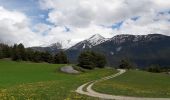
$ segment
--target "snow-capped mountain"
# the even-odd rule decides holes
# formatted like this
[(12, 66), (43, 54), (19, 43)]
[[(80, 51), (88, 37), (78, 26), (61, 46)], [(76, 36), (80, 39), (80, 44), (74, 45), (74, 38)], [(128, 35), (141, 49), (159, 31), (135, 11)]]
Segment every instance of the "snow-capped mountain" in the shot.
[(110, 38), (105, 38), (99, 34), (96, 34), (87, 39), (78, 43), (68, 49), (80, 50), (85, 49), (89, 49), (101, 44), (106, 42), (107, 45), (107, 42), (113, 42), (115, 44), (120, 45), (124, 43), (135, 42), (146, 41), (144, 42), (149, 41), (150, 41), (165, 37), (164, 35), (158, 34), (141, 35), (135, 35), (125, 34), (117, 35), (109, 39)]
[(48, 49), (48, 51), (55, 51), (59, 49), (59, 50), (64, 49), (62, 50), (73, 49), (83, 49), (92, 48), (92, 47), (100, 44), (108, 40), (109, 39), (105, 38), (99, 34), (96, 34), (94, 35), (89, 38), (74, 45), (71, 40), (65, 40), (59, 41), (55, 43), (53, 43), (49, 45), (44, 45), (35, 47), (31, 47), (34, 49), (40, 51), (44, 51)]
[[(106, 57), (107, 61), (109, 65), (118, 65), (121, 59), (129, 59), (137, 65), (140, 66), (148, 66), (152, 64), (166, 65), (170, 65), (170, 36), (163, 35), (159, 34), (139, 35), (129, 35), (124, 34), (120, 35), (117, 35), (112, 38), (103, 41), (98, 43), (100, 44), (94, 45), (90, 48), (87, 48), (93, 51), (103, 53)], [(86, 45), (87, 47), (87, 40), (91, 40), (90, 38), (86, 40), (81, 42), (74, 46), (72, 46), (76, 49), (69, 49), (66, 51), (69, 58), (71, 62), (76, 62), (79, 55), (83, 50), (88, 50), (82, 46)], [(93, 41), (92, 43), (90, 42), (91, 44), (96, 42)]]
[(47, 47), (33, 47), (34, 50), (43, 51), (47, 51), (53, 54), (54, 54), (62, 50), (66, 50), (65, 51), (71, 63), (76, 63), (77, 61), (77, 59), (80, 53), (85, 50), (91, 50), (97, 52), (103, 53), (106, 57), (107, 61), (109, 65), (116, 65), (118, 64), (120, 60), (127, 58), (129, 59), (137, 65), (142, 66), (148, 66), (152, 64), (166, 65), (170, 65), (170, 36), (163, 35), (159, 34), (139, 35), (130, 35), (126, 34), (118, 35), (114, 36), (113, 38), (107, 39), (98, 34), (91, 36), (90, 38), (80, 42), (73, 46), (68, 49), (64, 49), (63, 48), (63, 42), (59, 42), (52, 44)]
[(127, 42), (135, 42), (146, 41), (150, 41), (165, 37), (164, 35), (159, 34), (155, 34), (141, 35), (133, 35), (127, 34), (123, 34), (121, 35), (117, 35), (110, 39), (109, 41), (112, 41), (117, 44), (121, 44)]
[(88, 39), (85, 40), (78, 43), (70, 48), (68, 49), (86, 49), (91, 48), (104, 42), (108, 40), (109, 39), (105, 38), (99, 34), (96, 34), (94, 35)]
[(143, 41), (147, 42), (148, 41), (152, 41), (158, 39), (160, 39), (166, 37), (166, 36), (159, 34), (155, 34), (141, 35), (133, 35), (127, 34), (123, 34), (121, 35), (117, 35), (110, 39), (109, 41), (113, 41), (115, 43), (120, 44), (126, 42), (138, 42)]
[(95, 46), (100, 44), (108, 40), (109, 39), (105, 38), (99, 34), (96, 34), (94, 35), (85, 41), (87, 41), (90, 45), (91, 43), (91, 46)]

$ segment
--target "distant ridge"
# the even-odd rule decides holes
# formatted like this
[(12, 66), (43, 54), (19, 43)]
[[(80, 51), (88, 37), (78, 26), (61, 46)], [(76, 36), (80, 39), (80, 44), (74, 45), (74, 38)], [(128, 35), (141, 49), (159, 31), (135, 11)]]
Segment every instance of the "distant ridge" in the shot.
[[(170, 65), (170, 36), (168, 36), (160, 34), (155, 34), (141, 35), (137, 35), (123, 34), (121, 35), (117, 35), (98, 44), (93, 46), (90, 48), (82, 48), (82, 43), (84, 43), (85, 42), (81, 42), (75, 45), (76, 49), (71, 48), (67, 50), (66, 51), (69, 57), (72, 62), (76, 62), (76, 60), (81, 51), (87, 50), (91, 50), (102, 53), (105, 54), (109, 65), (115, 65), (115, 66), (119, 64), (120, 60), (125, 59), (129, 59), (137, 65), (140, 66), (148, 66), (152, 64), (158, 64), (163, 66), (167, 66)], [(85, 41), (89, 40), (87, 39), (88, 40), (83, 40)], [(81, 47), (80, 45), (81, 43)]]

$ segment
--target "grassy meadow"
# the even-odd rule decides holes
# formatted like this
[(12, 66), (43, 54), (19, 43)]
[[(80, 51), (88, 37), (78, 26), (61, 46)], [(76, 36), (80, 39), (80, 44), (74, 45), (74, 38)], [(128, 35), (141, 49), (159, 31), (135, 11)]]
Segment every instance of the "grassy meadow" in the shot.
[(0, 60), (0, 100), (51, 100), (99, 100), (96, 98), (89, 97), (75, 93), (76, 88), (80, 86), (82, 84), (89, 81), (93, 80), (98, 79), (101, 77), (107, 76), (117, 72), (115, 70), (105, 69), (97, 69), (85, 72), (78, 75), (66, 74), (59, 71), (60, 66), (61, 67), (65, 65), (50, 64), (44, 63), (39, 63), (19, 62), (15, 62), (7, 60)]
[[(0, 60), (0, 100), (98, 100), (98, 98), (94, 98), (83, 95), (78, 95), (80, 94), (75, 93), (76, 88), (85, 83), (89, 81), (99, 79), (102, 77), (107, 76), (113, 74), (117, 72), (116, 70), (106, 69), (102, 69), (88, 70), (85, 72), (76, 75), (72, 74), (67, 74), (59, 71), (60, 67), (65, 66), (63, 65), (52, 64), (42, 63), (20, 62), (15, 62), (7, 60)], [(156, 74), (142, 71), (130, 70), (122, 75), (112, 79), (97, 83), (94, 85), (93, 89), (99, 92), (104, 93), (116, 95), (136, 96), (143, 97), (170, 97), (170, 76), (163, 74)]]
[(130, 70), (122, 75), (112, 79), (98, 83), (95, 84), (93, 88), (95, 90), (99, 92), (104, 93), (116, 95), (136, 96), (139, 97), (161, 97), (170, 98), (170, 75), (160, 74), (151, 73), (147, 72), (141, 71)]

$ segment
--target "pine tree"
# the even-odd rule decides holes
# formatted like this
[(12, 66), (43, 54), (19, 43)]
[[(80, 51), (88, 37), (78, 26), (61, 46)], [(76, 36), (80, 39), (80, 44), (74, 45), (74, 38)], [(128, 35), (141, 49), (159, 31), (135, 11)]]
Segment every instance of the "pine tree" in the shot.
[(16, 61), (19, 60), (20, 60), (19, 51), (17, 47), (17, 44), (15, 44), (12, 49), (13, 53), (12, 54), (12, 60)]
[(106, 63), (106, 60), (103, 54), (102, 56), (101, 54), (90, 51), (85, 51), (83, 52), (79, 55), (78, 62), (80, 63), (78, 65), (84, 68), (89, 69), (94, 69), (95, 67), (102, 68), (104, 67)]
[(42, 52), (41, 55), (41, 60), (45, 62), (50, 62), (51, 56), (48, 52)]
[(67, 60), (67, 55), (62, 51), (61, 51), (54, 56), (54, 61), (53, 59), (54, 63), (61, 64), (65, 64), (69, 63), (68, 58)]
[(56, 64), (60, 64), (61, 60), (60, 62), (60, 58), (59, 54), (56, 54), (54, 57), (53, 63), (54, 62)]
[(0, 49), (0, 59), (4, 58), (3, 57), (3, 53), (1, 47)]
[(68, 62), (67, 55), (62, 51), (60, 52), (59, 53), (60, 59), (60, 63), (63, 64), (67, 64)]
[(36, 62), (41, 62), (42, 61), (41, 58), (41, 52), (35, 51), (33, 54), (33, 61)]
[(149, 72), (160, 73), (161, 71), (161, 67), (158, 65), (152, 65), (147, 69)]
[(27, 58), (29, 61), (33, 61), (34, 55), (34, 51), (32, 49), (28, 48), (27, 50), (26, 48), (26, 54)]
[(119, 66), (119, 68), (124, 69), (129, 69), (127, 70), (132, 69), (135, 67), (133, 66), (132, 65), (128, 60), (121, 60), (121, 62)]
[(3, 58), (7, 58), (11, 57), (11, 49), (8, 45), (2, 44), (1, 47), (3, 55)]
[(20, 60), (27, 60), (27, 58), (25, 50), (24, 45), (20, 43), (17, 47), (19, 54)]
[(83, 68), (88, 69), (93, 69), (95, 66), (94, 61), (92, 60), (94, 60), (92, 55), (91, 52), (87, 51), (83, 52), (79, 55), (79, 56), (78, 60), (79, 64), (77, 64)]
[(101, 68), (103, 68), (106, 64), (107, 62), (105, 56), (101, 54), (98, 53), (94, 56), (96, 56), (95, 59), (96, 57), (95, 61), (96, 59), (96, 67)]

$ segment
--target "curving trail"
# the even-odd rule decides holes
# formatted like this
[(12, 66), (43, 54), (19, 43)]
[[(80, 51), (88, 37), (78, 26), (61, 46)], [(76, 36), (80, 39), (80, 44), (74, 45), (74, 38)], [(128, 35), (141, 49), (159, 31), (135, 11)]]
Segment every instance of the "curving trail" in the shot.
[(151, 98), (137, 97), (121, 96), (117, 96), (113, 95), (105, 94), (94, 91), (92, 88), (93, 85), (98, 82), (107, 80), (118, 76), (126, 72), (126, 70), (120, 69), (118, 69), (119, 72), (113, 75), (102, 78), (98, 80), (88, 82), (84, 84), (77, 88), (76, 92), (80, 94), (86, 95), (88, 96), (95, 97), (103, 99), (107, 99), (122, 100), (170, 100), (170, 98)]

